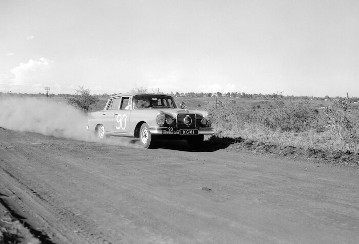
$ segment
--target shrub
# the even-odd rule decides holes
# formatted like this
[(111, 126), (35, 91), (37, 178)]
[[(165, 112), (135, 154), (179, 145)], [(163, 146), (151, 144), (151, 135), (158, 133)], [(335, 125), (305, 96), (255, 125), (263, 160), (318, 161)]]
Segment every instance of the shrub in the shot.
[(88, 112), (91, 105), (95, 104), (99, 99), (95, 96), (90, 94), (90, 90), (83, 87), (81, 87), (75, 92), (77, 93), (75, 96), (67, 98), (68, 103), (83, 110), (83, 111)]
[(359, 143), (359, 134), (358, 111), (352, 110), (350, 100), (348, 99), (340, 99), (333, 102), (333, 104), (325, 109), (325, 114), (327, 117), (327, 128), (333, 135), (333, 136), (344, 142), (344, 150), (349, 150), (356, 151)]
[[(259, 105), (255, 106), (250, 109), (237, 106), (234, 102), (220, 103), (218, 108), (212, 108), (211, 112), (213, 119), (213, 123), (218, 126), (227, 127), (225, 128), (232, 127), (237, 123), (245, 124), (248, 123), (253, 124), (253, 123), (261, 125), (272, 130), (300, 132), (309, 130), (310, 129), (319, 128), (323, 122), (321, 122), (318, 110), (310, 107), (307, 103), (285, 103), (282, 101), (277, 101), (268, 107), (262, 107)], [(228, 125), (224, 124), (228, 123)]]
[(252, 111), (251, 116), (253, 117), (252, 121), (261, 124), (270, 129), (274, 130), (278, 130), (288, 132), (300, 132), (307, 131), (311, 129), (318, 129), (320, 126), (320, 118), (318, 110), (310, 107), (308, 103), (296, 103), (291, 102), (287, 103), (278, 103), (274, 108), (268, 109), (256, 109)]
[(358, 151), (359, 137), (359, 124), (358, 122), (359, 114), (358, 110), (351, 109), (351, 105), (349, 100), (340, 100), (332, 101), (331, 105), (325, 109), (317, 108), (308, 100), (298, 102), (294, 102), (282, 99), (279, 99), (267, 104), (252, 106), (246, 106), (228, 101), (221, 102), (209, 109), (211, 116), (213, 126), (217, 131), (219, 136), (236, 137), (241, 137), (256, 140), (271, 142), (293, 146), (300, 146), (306, 148), (310, 146), (333, 150), (343, 150)]

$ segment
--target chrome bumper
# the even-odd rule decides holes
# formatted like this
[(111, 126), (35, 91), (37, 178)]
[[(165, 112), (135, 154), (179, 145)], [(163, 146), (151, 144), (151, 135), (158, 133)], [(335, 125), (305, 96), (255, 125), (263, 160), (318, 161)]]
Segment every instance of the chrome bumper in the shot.
[[(150, 134), (161, 135), (180, 135), (180, 129), (171, 131), (168, 130), (168, 127), (150, 127), (149, 130), (152, 133)], [(206, 128), (199, 128), (195, 130), (198, 130), (198, 135), (213, 135), (214, 133), (214, 132), (213, 128), (209, 127), (204, 127)], [(186, 136), (183, 134), (181, 134), (181, 136)]]

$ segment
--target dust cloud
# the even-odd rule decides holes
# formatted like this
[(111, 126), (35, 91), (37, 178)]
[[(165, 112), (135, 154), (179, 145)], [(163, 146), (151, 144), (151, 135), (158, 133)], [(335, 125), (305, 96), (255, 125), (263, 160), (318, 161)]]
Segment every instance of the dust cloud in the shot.
[(87, 123), (87, 114), (66, 103), (66, 100), (59, 100), (44, 98), (30, 98), (8, 97), (0, 97), (0, 127), (12, 130), (26, 132), (34, 132), (49, 136), (79, 140), (84, 141), (96, 141), (106, 144), (123, 146), (141, 148), (136, 142), (135, 140), (124, 138), (114, 137), (104, 140), (99, 140), (90, 132), (86, 129)]
[(82, 140), (90, 140), (88, 131), (86, 130), (87, 120), (87, 115), (71, 106), (64, 101), (58, 101), (45, 98), (20, 98), (8, 97), (6, 98), (0, 98), (0, 127), (13, 130), (20, 131), (36, 132), (44, 135)]
[(124, 146), (126, 147), (143, 148), (137, 143), (138, 141), (130, 138), (112, 137), (105, 140), (100, 140), (95, 137), (94, 133), (90, 132), (86, 129), (87, 123), (87, 114), (66, 103), (66, 100), (59, 100), (44, 98), (30, 98), (8, 97), (0, 97), (0, 127), (7, 129), (25, 132), (34, 132), (49, 136), (79, 140), (84, 141), (99, 142), (104, 144)]

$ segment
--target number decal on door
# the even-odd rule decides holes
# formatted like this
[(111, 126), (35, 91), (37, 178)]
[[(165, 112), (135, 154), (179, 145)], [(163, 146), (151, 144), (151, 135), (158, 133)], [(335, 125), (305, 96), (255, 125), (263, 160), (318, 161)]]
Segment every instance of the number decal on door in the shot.
[(118, 123), (118, 126), (116, 126), (116, 129), (121, 130), (119, 129), (124, 130), (126, 129), (127, 121), (127, 117), (125, 113), (124, 115), (118, 114), (116, 118), (116, 122)]

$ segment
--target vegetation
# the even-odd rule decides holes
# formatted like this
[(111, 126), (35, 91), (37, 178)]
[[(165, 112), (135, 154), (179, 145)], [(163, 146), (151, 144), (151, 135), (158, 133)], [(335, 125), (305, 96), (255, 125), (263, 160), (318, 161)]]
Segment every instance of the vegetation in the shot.
[(90, 90), (83, 87), (80, 87), (77, 91), (76, 89), (77, 94), (71, 97), (67, 98), (68, 103), (83, 110), (83, 111), (88, 112), (92, 104), (93, 105), (100, 100), (97, 98), (99, 97), (90, 94)]
[(291, 146), (303, 148), (313, 148), (326, 150), (347, 151), (358, 153), (359, 133), (359, 112), (350, 99), (336, 99), (332, 101), (326, 106), (317, 106), (310, 100), (295, 101), (282, 99), (275, 99), (267, 103), (263, 103), (249, 108), (241, 103), (238, 104), (236, 100), (228, 100), (209, 107), (212, 117), (212, 122), (218, 133), (217, 136), (222, 137), (238, 138), (239, 137), (265, 143), (273, 143), (278, 145)]
[[(254, 145), (275, 145), (279, 147), (293, 147), (311, 151), (320, 150), (328, 154), (328, 152), (340, 152), (359, 155), (359, 109), (358, 98), (324, 97), (304, 97), (284, 96), (280, 94), (272, 94), (268, 95), (262, 94), (230, 93), (177, 93), (171, 93), (175, 98), (177, 103), (185, 102), (187, 108), (208, 110), (211, 116), (212, 124), (216, 131), (216, 135), (212, 138), (224, 138), (231, 143), (242, 141), (250, 142)], [(85, 111), (95, 111), (103, 109), (109, 95), (91, 95), (88, 89), (80, 87), (76, 95), (62, 94), (56, 95), (50, 94), (49, 99), (55, 99), (61, 101), (67, 101), (73, 105)], [(0, 94), (0, 96), (34, 96), (46, 99), (45, 94)], [(132, 92), (147, 92), (146, 88), (136, 88)]]

